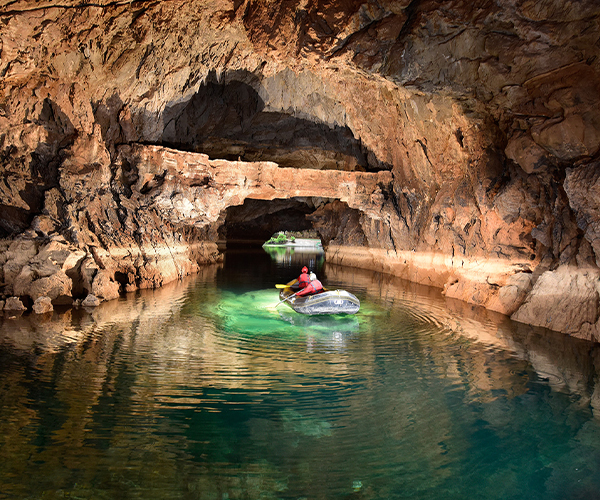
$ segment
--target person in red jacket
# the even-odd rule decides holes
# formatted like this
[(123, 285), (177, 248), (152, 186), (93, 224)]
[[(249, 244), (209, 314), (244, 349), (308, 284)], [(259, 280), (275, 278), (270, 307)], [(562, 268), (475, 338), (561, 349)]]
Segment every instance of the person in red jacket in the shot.
[(307, 286), (296, 293), (296, 296), (304, 296), (309, 295), (316, 294), (323, 291), (323, 287), (320, 281), (319, 281), (314, 273), (310, 273), (310, 282)]
[(308, 269), (305, 265), (301, 270), (301, 274), (298, 279), (298, 286), (300, 290), (303, 289), (308, 286), (310, 282), (310, 278), (308, 273)]

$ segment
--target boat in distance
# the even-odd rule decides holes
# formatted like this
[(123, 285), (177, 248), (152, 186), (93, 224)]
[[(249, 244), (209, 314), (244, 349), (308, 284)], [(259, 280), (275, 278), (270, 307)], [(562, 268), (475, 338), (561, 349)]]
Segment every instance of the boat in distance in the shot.
[(280, 300), (285, 302), (290, 308), (299, 313), (309, 315), (355, 314), (360, 309), (360, 302), (358, 298), (352, 294), (344, 290), (329, 290), (324, 288), (322, 292), (315, 294), (303, 296), (294, 295), (298, 290), (291, 287), (298, 280), (294, 280), (281, 289), (279, 294)]

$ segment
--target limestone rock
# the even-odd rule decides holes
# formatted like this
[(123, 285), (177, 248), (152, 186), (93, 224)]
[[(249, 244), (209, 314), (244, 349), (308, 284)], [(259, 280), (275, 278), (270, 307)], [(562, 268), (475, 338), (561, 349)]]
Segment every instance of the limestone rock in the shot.
[(53, 306), (50, 297), (42, 296), (36, 299), (32, 307), (35, 314), (44, 314), (53, 311)]
[(83, 261), (80, 268), (81, 284), (80, 289), (91, 293), (93, 280), (96, 274), (99, 270), (99, 268), (95, 260), (91, 256), (87, 256)]
[(6, 311), (24, 311), (27, 309), (23, 304), (20, 298), (16, 297), (10, 297), (5, 300), (4, 309)]
[(590, 164), (580, 166), (575, 168), (567, 169), (566, 177), (564, 185), (565, 190), (569, 197), (569, 202), (576, 215), (579, 228), (585, 232), (585, 237), (589, 242), (594, 250), (596, 257), (596, 262), (600, 267), (600, 163), (595, 162)]
[(4, 257), (6, 261), (3, 266), (4, 278), (6, 283), (10, 285), (14, 282), (15, 278), (20, 274), (22, 269), (37, 253), (38, 243), (33, 240), (28, 240), (18, 239), (11, 243)]
[(49, 297), (54, 301), (60, 301), (65, 299), (71, 297), (72, 281), (62, 270), (56, 268), (55, 273), (40, 277), (39, 273), (29, 265), (23, 267), (20, 274), (16, 278), (13, 287), (16, 294), (23, 296), (28, 296), (33, 300), (45, 296)]
[(511, 138), (505, 150), (506, 156), (516, 162), (527, 174), (542, 172), (546, 170), (551, 163), (548, 153), (543, 148), (538, 145), (526, 134), (521, 133)]
[[(561, 266), (554, 271), (548, 271), (542, 274), (533, 287), (524, 304), (510, 317), (514, 320), (576, 335), (585, 327), (597, 324), (600, 314), (599, 292), (600, 288), (600, 272), (596, 269), (579, 269), (569, 266)], [(588, 333), (588, 340), (599, 340), (598, 331), (592, 334)]]
[[(220, 258), (215, 242), (233, 226), (232, 209), (251, 199), (263, 202), (257, 221), (292, 201), (297, 218), (321, 230), (331, 258), (446, 288), (446, 294), (509, 313), (530, 293), (516, 314), (534, 318), (552, 312), (555, 302), (540, 300), (539, 265), (546, 258), (549, 266), (575, 265), (572, 279), (544, 276), (542, 283), (555, 280), (566, 302), (586, 288), (580, 273), (597, 271), (600, 260), (600, 231), (595, 157), (600, 149), (600, 9), (594, 0), (499, 1), (495, 3), (382, 1), (378, 2), (216, 2), (203, 0), (145, 3), (140, 11), (126, 1), (103, 8), (67, 0), (58, 8), (43, 8), (31, 0), (11, 1), (0, 35), (1, 142), (0, 236), (13, 240), (0, 251), (5, 293), (79, 297), (95, 293), (105, 300), (123, 290), (161, 286)], [(578, 320), (575, 308), (566, 314), (584, 330), (594, 323), (585, 307)], [(543, 324), (571, 332), (569, 321), (554, 319)]]
[(95, 307), (99, 306), (101, 302), (99, 298), (98, 298), (92, 294), (88, 294), (85, 299), (81, 302), (81, 306), (86, 307)]
[(104, 300), (112, 300), (118, 298), (120, 294), (120, 284), (114, 281), (109, 273), (101, 269), (95, 276), (93, 280), (91, 291), (93, 295)]
[(34, 231), (43, 236), (47, 236), (48, 234), (53, 233), (57, 230), (58, 224), (56, 220), (51, 217), (47, 215), (37, 215), (32, 222), (31, 226)]
[(592, 156), (597, 152), (600, 147), (600, 116), (590, 117), (590, 121), (586, 120), (587, 116), (582, 115), (570, 115), (560, 122), (551, 124), (543, 128), (536, 132), (537, 141), (556, 157), (562, 160), (571, 160), (586, 156)]
[(486, 304), (487, 308), (510, 316), (520, 307), (526, 298), (532, 287), (533, 279), (531, 273), (517, 273), (508, 279), (506, 284), (499, 288), (497, 296), (496, 296)]

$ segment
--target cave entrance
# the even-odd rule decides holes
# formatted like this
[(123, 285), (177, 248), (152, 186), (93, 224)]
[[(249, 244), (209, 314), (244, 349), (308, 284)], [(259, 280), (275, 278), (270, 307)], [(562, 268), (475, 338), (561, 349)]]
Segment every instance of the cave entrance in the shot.
[(321, 239), (319, 232), (315, 227), (314, 222), (306, 218), (320, 207), (333, 200), (318, 198), (298, 198), (267, 200), (253, 199), (247, 198), (243, 205), (228, 207), (226, 213), (224, 223), (219, 230), (219, 247), (223, 249), (235, 247), (260, 247), (276, 233), (281, 232), (305, 232), (311, 234), (316, 238)]

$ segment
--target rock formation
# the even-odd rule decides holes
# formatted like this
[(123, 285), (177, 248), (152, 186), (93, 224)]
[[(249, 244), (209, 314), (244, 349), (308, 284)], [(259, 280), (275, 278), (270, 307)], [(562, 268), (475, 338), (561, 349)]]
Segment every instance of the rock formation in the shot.
[(17, 0), (0, 2), (0, 153), (3, 181), (0, 185), (1, 277), (5, 297), (20, 297), (28, 307), (42, 296), (56, 305), (76, 299), (109, 300), (125, 290), (160, 286), (219, 258), (216, 242), (231, 222), (287, 210), (300, 212), (323, 236), (328, 261), (391, 273), (410, 280), (443, 288), (446, 295), (510, 315), (515, 319), (600, 342), (600, 168), (600, 7), (595, 0), (501, 0), (476, 4), (454, 0), (261, 2), (257, 0), (81, 3)]

